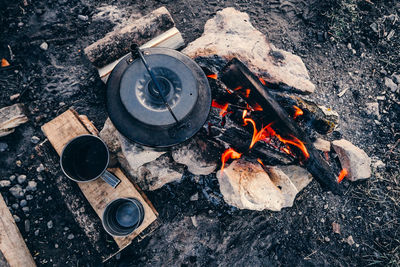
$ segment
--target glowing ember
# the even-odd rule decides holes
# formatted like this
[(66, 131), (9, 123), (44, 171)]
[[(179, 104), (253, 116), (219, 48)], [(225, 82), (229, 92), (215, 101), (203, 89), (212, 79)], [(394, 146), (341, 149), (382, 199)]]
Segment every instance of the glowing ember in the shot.
[(263, 78), (259, 77), (260, 82), (265, 86), (266, 84), (265, 80)]
[(10, 63), (4, 58), (2, 58), (1, 61), (1, 67), (5, 67), (10, 66)]
[(233, 149), (232, 148), (228, 148), (230, 149), (225, 150), (221, 157), (222, 166), (221, 167), (221, 174), (222, 174), (226, 161), (230, 159), (239, 159), (242, 155), (243, 154), (239, 153)]
[(264, 165), (261, 159), (259, 157), (257, 160), (264, 168)]
[(336, 182), (340, 183), (348, 174), (348, 172), (346, 168), (345, 168), (343, 169), (342, 169), (338, 177), (338, 181)]
[(243, 86), (239, 86), (234, 89), (233, 90), (233, 91), (237, 91), (243, 88), (241, 87)]
[(211, 75), (207, 75), (207, 77), (213, 79), (217, 80), (218, 76), (217, 74), (209, 74)]
[(245, 92), (245, 97), (248, 98), (250, 94), (250, 89), (246, 89)]
[(257, 102), (254, 106), (253, 104), (253, 107), (252, 107), (254, 111), (262, 111), (263, 109)]
[(224, 117), (228, 112), (227, 111), (229, 104), (230, 103), (224, 103), (226, 104), (222, 105), (218, 103), (214, 100), (212, 100), (212, 107), (217, 107), (215, 108), (221, 109), (220, 114), (219, 112), (220, 116)]
[(304, 114), (302, 110), (298, 107), (294, 105), (293, 107), (295, 110), (295, 112), (293, 116), (293, 119), (295, 119), (299, 116), (303, 115)]

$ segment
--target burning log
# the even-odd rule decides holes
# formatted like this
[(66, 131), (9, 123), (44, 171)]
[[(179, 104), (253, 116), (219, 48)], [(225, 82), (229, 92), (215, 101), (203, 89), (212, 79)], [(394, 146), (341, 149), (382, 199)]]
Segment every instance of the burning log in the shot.
[[(241, 62), (235, 58), (228, 63), (222, 72), (221, 80), (225, 83), (227, 87), (234, 90), (237, 88), (241, 88), (235, 91), (244, 98), (247, 103), (253, 107), (261, 105), (263, 121), (271, 123), (258, 132), (260, 133), (265, 132), (269, 134), (273, 133), (284, 144), (294, 148), (293, 152), (301, 158), (301, 162), (305, 167), (321, 185), (324, 189), (329, 190), (336, 194), (342, 194), (342, 188), (337, 181), (337, 177), (327, 162), (323, 159), (318, 150), (314, 147), (313, 143), (307, 135), (299, 128), (295, 122), (283, 108), (278, 103), (271, 95), (261, 81)], [(272, 131), (271, 122), (274, 125)]]

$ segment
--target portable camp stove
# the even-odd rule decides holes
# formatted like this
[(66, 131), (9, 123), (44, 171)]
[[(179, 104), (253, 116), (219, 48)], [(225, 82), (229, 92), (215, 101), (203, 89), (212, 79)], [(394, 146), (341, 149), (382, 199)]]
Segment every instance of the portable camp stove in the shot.
[(186, 141), (199, 131), (207, 119), (211, 106), (211, 91), (207, 78), (201, 68), (191, 59), (178, 51), (165, 48), (151, 48), (141, 50), (133, 46), (132, 53), (121, 60), (111, 73), (107, 83), (107, 107), (110, 119), (121, 134), (134, 142), (145, 146), (163, 148), (169, 147)]

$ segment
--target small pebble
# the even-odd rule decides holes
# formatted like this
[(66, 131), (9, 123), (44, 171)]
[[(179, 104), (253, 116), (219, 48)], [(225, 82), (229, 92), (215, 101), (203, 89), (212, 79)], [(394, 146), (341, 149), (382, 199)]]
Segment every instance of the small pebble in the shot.
[(9, 178), (10, 181), (14, 181), (16, 177), (15, 175), (11, 175)]
[(68, 231), (69, 229), (69, 227), (64, 227), (64, 231)]
[(121, 254), (119, 252), (118, 255), (117, 253), (115, 257), (117, 261), (118, 260), (121, 258)]
[(34, 145), (35, 144), (39, 143), (40, 139), (40, 138), (36, 136), (32, 136), (31, 141)]
[(322, 222), (320, 223), (322, 223), (326, 222), (325, 221), (324, 217), (323, 219), (322, 217), (320, 221)]
[(326, 242), (330, 242), (330, 238), (329, 237), (325, 237), (324, 239)]
[(8, 146), (8, 144), (6, 143), (0, 142), (0, 152), (3, 152), (7, 150)]
[(55, 248), (58, 248), (60, 246), (57, 244), (55, 244)]
[(25, 182), (27, 178), (27, 176), (25, 175), (19, 175), (17, 178), (18, 183), (21, 184)]
[(20, 218), (16, 215), (13, 215), (13, 217), (16, 223), (20, 222)]
[(25, 232), (29, 232), (30, 230), (30, 221), (29, 220), (25, 220), (24, 224), (25, 226)]
[(37, 183), (34, 181), (29, 181), (26, 190), (31, 191), (36, 191), (37, 189)]
[(44, 51), (46, 51), (48, 48), (48, 44), (45, 42), (43, 42), (40, 46), (40, 48)]
[(19, 26), (17, 27), (23, 27), (24, 25), (24, 23), (23, 22), (19, 22), (17, 25)]
[(38, 166), (40, 167), (37, 167), (36, 171), (37, 169), (37, 172), (41, 172), (45, 170), (45, 168), (43, 164), (42, 163)]
[(20, 97), (20, 94), (18, 93), (10, 96), (10, 101), (13, 101)]
[(197, 201), (199, 198), (198, 193), (195, 194), (190, 197), (190, 201)]
[(18, 167), (21, 167), (22, 163), (19, 159), (18, 161), (17, 159), (16, 164)]
[(9, 187), (11, 185), (11, 181), (7, 180), (1, 180), (0, 183), (0, 188), (7, 187)]
[(20, 202), (20, 206), (23, 207), (27, 206), (27, 201), (24, 199), (23, 198)]
[(26, 200), (32, 200), (33, 198), (33, 196), (31, 195), (26, 195)]
[(352, 236), (350, 235), (346, 240), (346, 241), (351, 247), (354, 243), (355, 245), (355, 243)]
[(16, 210), (19, 208), (19, 204), (15, 203), (11, 205), (12, 208)]
[(88, 19), (88, 16), (84, 15), (78, 15), (78, 19), (79, 19), (83, 21), (88, 21), (89, 17)]
[(25, 195), (24, 194), (22, 187), (18, 184), (16, 185), (15, 185), (9, 189), (9, 192), (16, 198), (21, 198)]
[(36, 231), (35, 229), (34, 235), (37, 236), (39, 235), (39, 229), (37, 229)]
[(73, 234), (69, 234), (67, 238), (70, 240), (74, 239), (74, 235)]
[(27, 213), (28, 211), (29, 213), (29, 207), (26, 206), (22, 208), (23, 212)]
[(53, 223), (51, 219), (50, 221), (47, 222), (47, 226), (49, 230), (50, 229), (53, 227)]

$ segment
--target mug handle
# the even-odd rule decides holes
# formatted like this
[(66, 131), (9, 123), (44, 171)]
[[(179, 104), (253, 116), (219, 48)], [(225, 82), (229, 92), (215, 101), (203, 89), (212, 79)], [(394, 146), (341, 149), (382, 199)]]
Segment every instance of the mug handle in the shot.
[(114, 175), (110, 172), (106, 170), (101, 176), (102, 179), (107, 183), (114, 188), (122, 181)]

